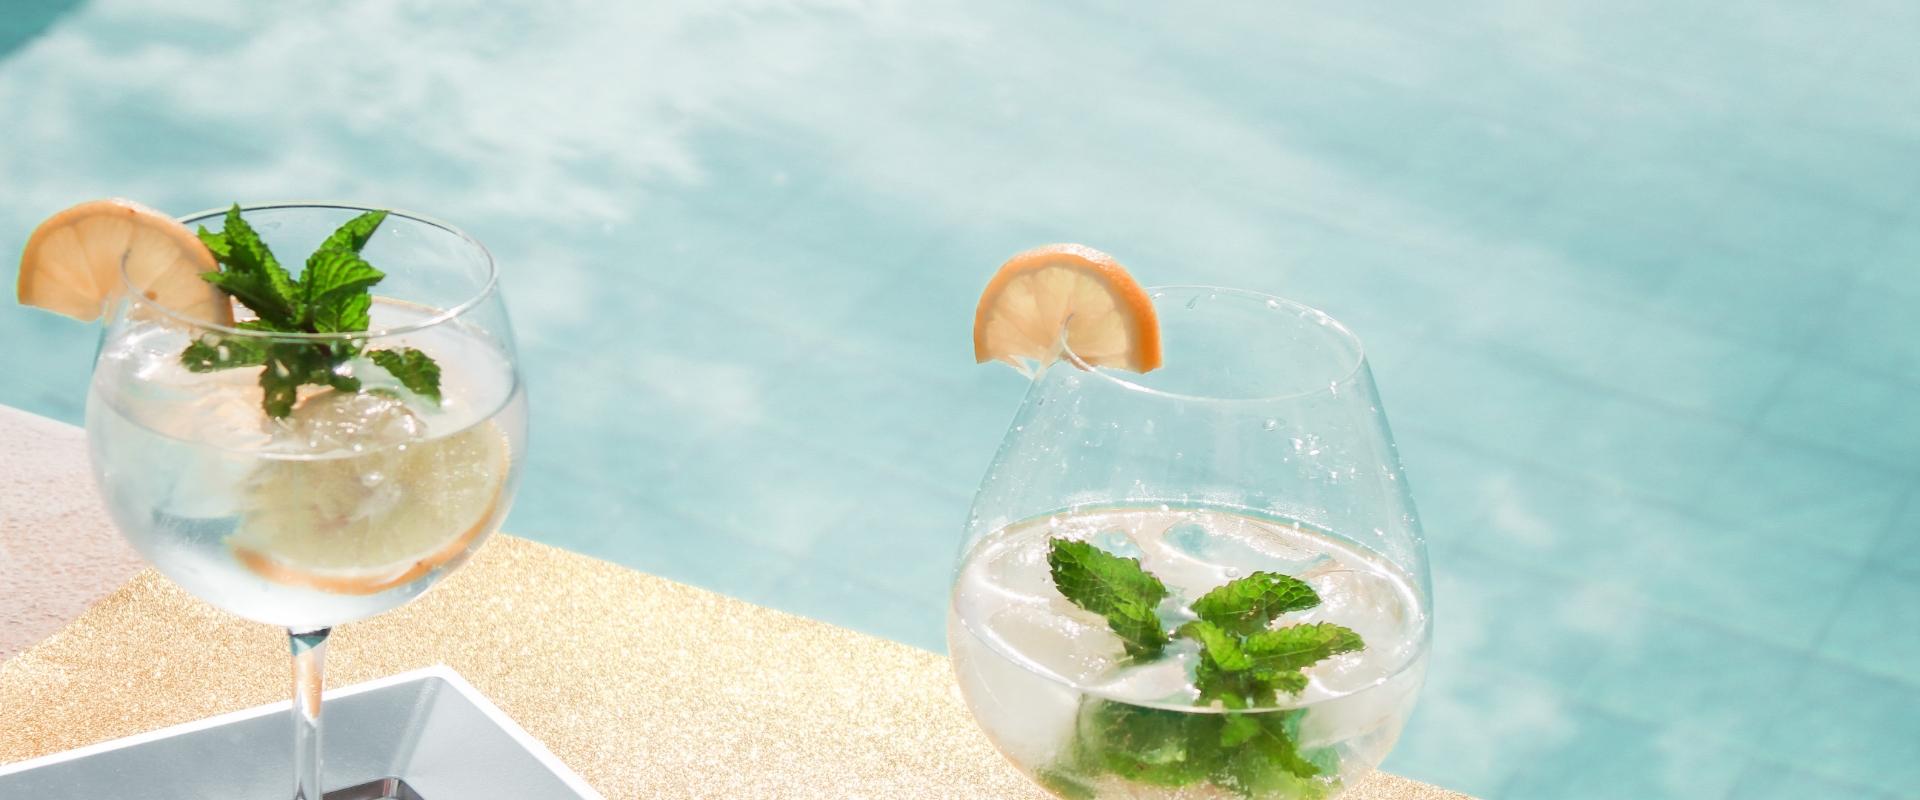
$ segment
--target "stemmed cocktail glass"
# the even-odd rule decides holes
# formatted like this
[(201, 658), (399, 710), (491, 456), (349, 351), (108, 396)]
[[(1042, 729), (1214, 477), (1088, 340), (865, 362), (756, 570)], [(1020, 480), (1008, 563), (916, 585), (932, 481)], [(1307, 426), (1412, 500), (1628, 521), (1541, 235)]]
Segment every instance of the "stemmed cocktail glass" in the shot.
[[(362, 301), (366, 330), (323, 332), (277, 330), (245, 315), (228, 325), (168, 307), (132, 277), (110, 310), (86, 405), (93, 467), (113, 518), (124, 535), (158, 570), (199, 598), (236, 615), (287, 629), (294, 658), (295, 798), (319, 800), (322, 654), (331, 627), (378, 614), (415, 598), (464, 562), (499, 524), (511, 503), (526, 433), (526, 402), (492, 258), (479, 243), (450, 225), (393, 211), (358, 246), (358, 254), (385, 274)], [(338, 205), (282, 203), (237, 210), (294, 275), (293, 292), (307, 291), (297, 261), (369, 209)], [(333, 313), (358, 314), (342, 295), (305, 298)], [(218, 229), (223, 211), (193, 215), (181, 221)], [(352, 328), (304, 319), (276, 327)], [(289, 405), (272, 415), (274, 391)]]

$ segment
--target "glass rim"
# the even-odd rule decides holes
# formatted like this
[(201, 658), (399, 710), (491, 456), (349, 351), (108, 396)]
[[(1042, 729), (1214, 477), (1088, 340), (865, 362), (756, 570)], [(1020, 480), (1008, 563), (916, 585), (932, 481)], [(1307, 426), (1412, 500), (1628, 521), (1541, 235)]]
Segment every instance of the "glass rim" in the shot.
[[(377, 208), (339, 201), (274, 201), (240, 205), (241, 212), (299, 209), (320, 209), (360, 212), (383, 210), (389, 215), (440, 230), (468, 244), (480, 255), (485, 271), (485, 281), (471, 297), (426, 318), (403, 325), (362, 331), (319, 333), (262, 331), (245, 329), (200, 319), (135, 292), (124, 261), (120, 268), (121, 288), (129, 302), (154, 310), (172, 320), (198, 330), (218, 333), (223, 338), (266, 341), (334, 342), (368, 340), (416, 332), (449, 322), (479, 307), (498, 292), (499, 271), (491, 252), (475, 238), (458, 227), (435, 218), (396, 208)], [(192, 226), (207, 219), (224, 216), (232, 207), (228, 206), (199, 211), (174, 218), (183, 225)], [(409, 305), (419, 304), (388, 298)]]
[(1060, 346), (1063, 357), (1077, 368), (1125, 390), (1169, 400), (1185, 402), (1226, 404), (1282, 401), (1338, 393), (1341, 388), (1357, 382), (1366, 365), (1366, 352), (1363, 341), (1346, 325), (1320, 309), (1290, 299), (1253, 290), (1202, 284), (1171, 284), (1145, 287), (1145, 291), (1154, 299), (1171, 292), (1224, 295), (1260, 302), (1275, 310), (1293, 310), (1298, 316), (1310, 316), (1352, 347), (1352, 363), (1324, 386), (1296, 391), (1241, 397), (1235, 397), (1185, 393), (1152, 387), (1132, 378), (1124, 377), (1116, 371), (1085, 362), (1063, 339)]

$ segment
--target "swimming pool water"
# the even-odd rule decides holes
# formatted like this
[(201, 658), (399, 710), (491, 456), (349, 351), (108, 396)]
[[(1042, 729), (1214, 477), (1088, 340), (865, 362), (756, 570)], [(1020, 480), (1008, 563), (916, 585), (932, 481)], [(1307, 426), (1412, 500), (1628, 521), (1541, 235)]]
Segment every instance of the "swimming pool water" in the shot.
[[(455, 14), (368, 0), (312, 7), (95, 0), (0, 14), (0, 252), (15, 253), (38, 218), (79, 199), (120, 194), (180, 213), (242, 200), (330, 197), (416, 209), (466, 226), (499, 257), (534, 396), (534, 451), (510, 530), (641, 569), (930, 648), (940, 648), (945, 591), (969, 497), (1022, 393), (1017, 375), (971, 364), (968, 333), (976, 291), (1004, 256), (1035, 243), (1078, 239), (1115, 253), (1147, 282), (1225, 284), (1282, 294), (1329, 310), (1366, 339), (1433, 546), (1438, 624), (1430, 687), (1388, 769), (1489, 798), (1896, 798), (1920, 785), (1920, 337), (1920, 12), (1908, 4), (1469, 2), (1393, 8), (1115, 8), (1104, 4), (759, 2), (658, 5), (506, 2)], [(37, 311), (0, 307), (0, 402), (78, 423), (92, 333)]]

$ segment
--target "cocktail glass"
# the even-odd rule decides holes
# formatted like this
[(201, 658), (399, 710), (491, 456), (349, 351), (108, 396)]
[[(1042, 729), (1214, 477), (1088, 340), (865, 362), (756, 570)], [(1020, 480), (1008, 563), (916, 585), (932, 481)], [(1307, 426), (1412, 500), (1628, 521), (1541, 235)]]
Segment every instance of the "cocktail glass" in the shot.
[[(955, 579), (948, 629), (949, 649), (965, 699), (987, 737), (1023, 772), (1060, 797), (1179, 797), (1330, 798), (1378, 765), (1394, 744), (1422, 683), (1431, 636), (1431, 592), (1422, 532), (1360, 342), (1347, 328), (1315, 309), (1264, 294), (1208, 286), (1149, 289), (1163, 333), (1166, 366), (1142, 375), (1088, 366), (1064, 345), (1060, 360), (1038, 373), (976, 495)], [(1262, 654), (1241, 668), (1228, 658), (1203, 667), (1202, 643), (1176, 631), (1195, 619), (1192, 602), (1223, 585), (1261, 571), (1310, 585), (1318, 601), (1261, 624), (1265, 629), (1325, 623), (1346, 627), (1365, 647), (1312, 662), (1301, 690), (1207, 697), (1200, 672), (1260, 668)], [(1131, 656), (1116, 626), (1063, 596), (1048, 556), (1056, 541), (1083, 542), (1138, 564), (1166, 585), (1168, 596), (1151, 610), (1170, 639), (1163, 653), (1149, 660)]]
[[(418, 596), (462, 564), (500, 524), (511, 503), (525, 446), (526, 400), (516, 365), (514, 343), (491, 255), (476, 241), (448, 224), (393, 211), (360, 252), (387, 276), (375, 287), (367, 332), (290, 334), (206, 323), (136, 292), (123, 291), (110, 312), (88, 395), (86, 423), (94, 472), (117, 528), (159, 571), (197, 597), (231, 613), (288, 630), (293, 658), (295, 799), (321, 800), (320, 727), (323, 655), (330, 628), (387, 611)], [(340, 388), (303, 386), (291, 415), (273, 419), (263, 409), (262, 366), (195, 372), (183, 366), (182, 351), (196, 341), (222, 353), (326, 350), (359, 354), (334, 369)], [(290, 267), (343, 223), (369, 209), (325, 204), (277, 204), (243, 208), (242, 215)], [(439, 400), (413, 391), (369, 357), (376, 351), (419, 350), (439, 366)], [(183, 218), (183, 223), (218, 228), (222, 210)]]

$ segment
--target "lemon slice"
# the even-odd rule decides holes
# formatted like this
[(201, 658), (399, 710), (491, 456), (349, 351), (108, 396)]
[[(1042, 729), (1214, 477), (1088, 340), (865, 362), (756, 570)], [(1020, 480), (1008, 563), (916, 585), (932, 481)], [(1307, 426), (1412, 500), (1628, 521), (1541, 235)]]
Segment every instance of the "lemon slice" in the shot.
[(18, 301), (85, 321), (93, 321), (129, 285), (151, 302), (191, 319), (225, 326), (233, 323), (232, 304), (227, 294), (203, 280), (200, 274), (218, 269), (212, 254), (186, 226), (146, 206), (118, 198), (85, 202), (59, 212), (41, 223), (31, 234), (23, 252), (17, 287)]
[(241, 524), (227, 542), (239, 563), (273, 582), (341, 594), (370, 595), (408, 583), (463, 555), (489, 528), (509, 472), (509, 443), (491, 420), (440, 439), (416, 439), (425, 427), (399, 400), (377, 394), (329, 392), (307, 399), (289, 419), (293, 434), (307, 438), (302, 447), (341, 445), (348, 454), (304, 460), (268, 460), (255, 472)]
[(983, 292), (975, 316), (974, 341), (977, 361), (1001, 360), (1023, 368), (1022, 359), (1045, 365), (1056, 359), (1063, 344), (1088, 365), (1118, 367), (1140, 372), (1152, 370), (1162, 363), (1158, 322), (1149, 295), (1111, 256), (1080, 244), (1053, 244), (1020, 253), (1004, 263)]

